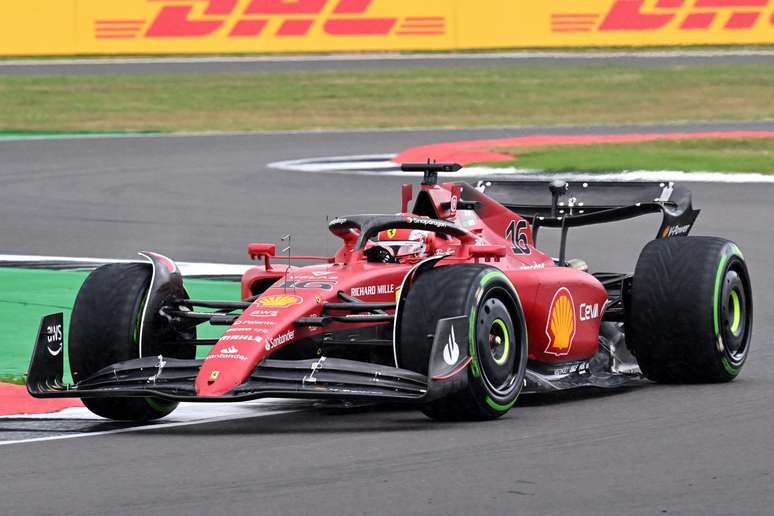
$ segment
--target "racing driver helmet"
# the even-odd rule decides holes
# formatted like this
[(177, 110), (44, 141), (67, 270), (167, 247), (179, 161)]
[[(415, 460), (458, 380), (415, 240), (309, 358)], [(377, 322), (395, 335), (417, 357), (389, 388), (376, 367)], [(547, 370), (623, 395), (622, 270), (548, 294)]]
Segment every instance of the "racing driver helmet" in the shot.
[(422, 258), (427, 257), (431, 232), (419, 230), (405, 229), (389, 229), (378, 233), (375, 244), (389, 251), (393, 258), (397, 261), (413, 258)]

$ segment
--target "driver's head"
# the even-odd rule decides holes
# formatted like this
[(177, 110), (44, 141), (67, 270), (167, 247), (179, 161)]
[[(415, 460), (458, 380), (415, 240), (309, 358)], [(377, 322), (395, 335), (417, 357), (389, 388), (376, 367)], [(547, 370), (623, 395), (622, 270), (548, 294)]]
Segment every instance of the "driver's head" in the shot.
[(381, 232), (377, 235), (376, 244), (389, 250), (395, 259), (411, 257), (417, 257), (424, 258), (428, 253), (428, 246), (431, 232), (418, 230), (406, 229), (390, 229)]

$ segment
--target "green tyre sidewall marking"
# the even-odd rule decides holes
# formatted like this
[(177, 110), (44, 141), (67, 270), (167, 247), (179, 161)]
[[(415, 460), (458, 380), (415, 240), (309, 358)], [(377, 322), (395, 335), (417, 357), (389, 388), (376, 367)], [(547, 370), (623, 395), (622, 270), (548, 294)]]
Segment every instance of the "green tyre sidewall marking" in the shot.
[(739, 369), (733, 366), (726, 356), (725, 355), (721, 358), (721, 362), (724, 368), (728, 373), (732, 375), (736, 375), (738, 373)]
[[(716, 270), (715, 281), (713, 296), (713, 324), (714, 334), (716, 339), (722, 339), (720, 332), (719, 311), (720, 313), (720, 297), (721, 285), (726, 271), (726, 267), (730, 258), (735, 257), (744, 260), (743, 256), (739, 248), (735, 244), (730, 243), (724, 253)], [(734, 376), (738, 374), (741, 366), (737, 366), (733, 365), (724, 351), (721, 362), (727, 373)], [(735, 296), (735, 323), (738, 327), (739, 321), (737, 316), (738, 304), (738, 298)]]
[(168, 401), (155, 398), (144, 398), (145, 400), (152, 409), (160, 413), (165, 414), (171, 412), (177, 406), (177, 402)]
[[(477, 316), (478, 309), (477, 304), (475, 304), (471, 307), (469, 319), (469, 353), (471, 357), (471, 364), (470, 371), (474, 378), (478, 379), (481, 375), (480, 368), (476, 351), (476, 346), (475, 323)], [(510, 282), (502, 272), (498, 271), (490, 271), (483, 276), (480, 281), (480, 287), (485, 287), (488, 282), (497, 277), (499, 277), (510, 284)], [(476, 303), (478, 302), (477, 298)]]
[[(469, 346), (471, 358), (472, 358), (470, 371), (474, 378), (480, 378), (481, 373), (476, 352), (476, 343), (475, 324), (477, 316), (479, 299), (476, 299), (476, 305), (472, 305), (469, 322)], [(513, 400), (507, 403), (500, 403), (496, 401), (487, 393), (484, 400), (487, 406), (496, 412), (503, 413), (511, 409), (518, 399), (522, 386), (522, 382), (520, 382)], [(480, 285), (482, 289), (493, 279), (498, 278), (503, 281), (515, 291), (510, 281), (505, 274), (500, 271), (490, 271), (483, 276), (480, 281)], [(506, 329), (505, 334), (508, 341), (505, 351), (503, 355), (503, 360), (507, 360), (509, 343), (509, 337)], [(524, 336), (526, 339), (526, 332)]]
[(515, 399), (507, 404), (500, 404), (496, 402), (488, 395), (485, 400), (488, 406), (494, 410), (501, 412), (507, 411), (515, 404), (516, 400)]
[(469, 320), (469, 353), (471, 357), (471, 366), (470, 371), (474, 378), (480, 378), (480, 369), (476, 352), (475, 339), (475, 323), (477, 316), (477, 305), (472, 305)]
[(729, 257), (728, 255), (724, 255), (721, 259), (716, 273), (713, 300), (713, 315), (714, 333), (716, 338), (720, 336), (719, 319), (720, 302), (719, 298), (720, 294), (720, 288), (722, 280)]

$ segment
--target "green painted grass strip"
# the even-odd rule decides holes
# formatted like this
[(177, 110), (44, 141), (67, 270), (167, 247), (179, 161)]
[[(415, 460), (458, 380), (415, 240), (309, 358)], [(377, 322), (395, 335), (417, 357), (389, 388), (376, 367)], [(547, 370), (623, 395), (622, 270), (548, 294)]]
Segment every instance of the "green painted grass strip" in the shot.
[[(49, 313), (61, 311), (65, 316), (65, 326), (68, 326), (71, 309), (78, 291), (89, 272), (79, 271), (60, 271), (32, 269), (0, 268), (0, 378), (21, 380), (21, 376), (26, 373), (41, 317)], [(200, 299), (240, 300), (240, 286), (238, 282), (229, 281), (194, 279), (185, 279), (185, 286), (191, 296)], [(223, 334), (225, 328), (202, 325), (198, 328), (199, 338), (216, 338)], [(200, 357), (208, 351), (207, 347), (202, 347), (197, 350)], [(66, 364), (65, 378), (69, 378), (69, 371)], [(67, 342), (67, 328), (64, 335)]]

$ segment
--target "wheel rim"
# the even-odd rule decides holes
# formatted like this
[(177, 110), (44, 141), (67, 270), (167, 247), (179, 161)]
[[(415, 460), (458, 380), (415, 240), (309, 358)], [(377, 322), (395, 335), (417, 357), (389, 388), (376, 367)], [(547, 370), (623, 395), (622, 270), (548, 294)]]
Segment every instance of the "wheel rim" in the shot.
[(490, 350), (495, 363), (500, 366), (504, 365), (509, 357), (510, 345), (510, 341), (508, 329), (504, 321), (498, 318), (494, 320), (490, 328), (489, 336)]
[(506, 398), (511, 395), (514, 389), (518, 389), (517, 381), (517, 372), (520, 366), (518, 354), (514, 348), (518, 340), (520, 328), (515, 328), (506, 305), (498, 297), (496, 292), (490, 292), (490, 296), (485, 296), (479, 307), (477, 321), (476, 334), (477, 352), (480, 360), (482, 376), (490, 393), (497, 397)]
[(744, 359), (748, 350), (749, 322), (750, 317), (749, 306), (749, 290), (746, 286), (740, 273), (735, 267), (730, 267), (726, 270), (723, 280), (721, 303), (719, 307), (721, 324), (720, 334), (723, 350), (734, 365), (740, 364)]

